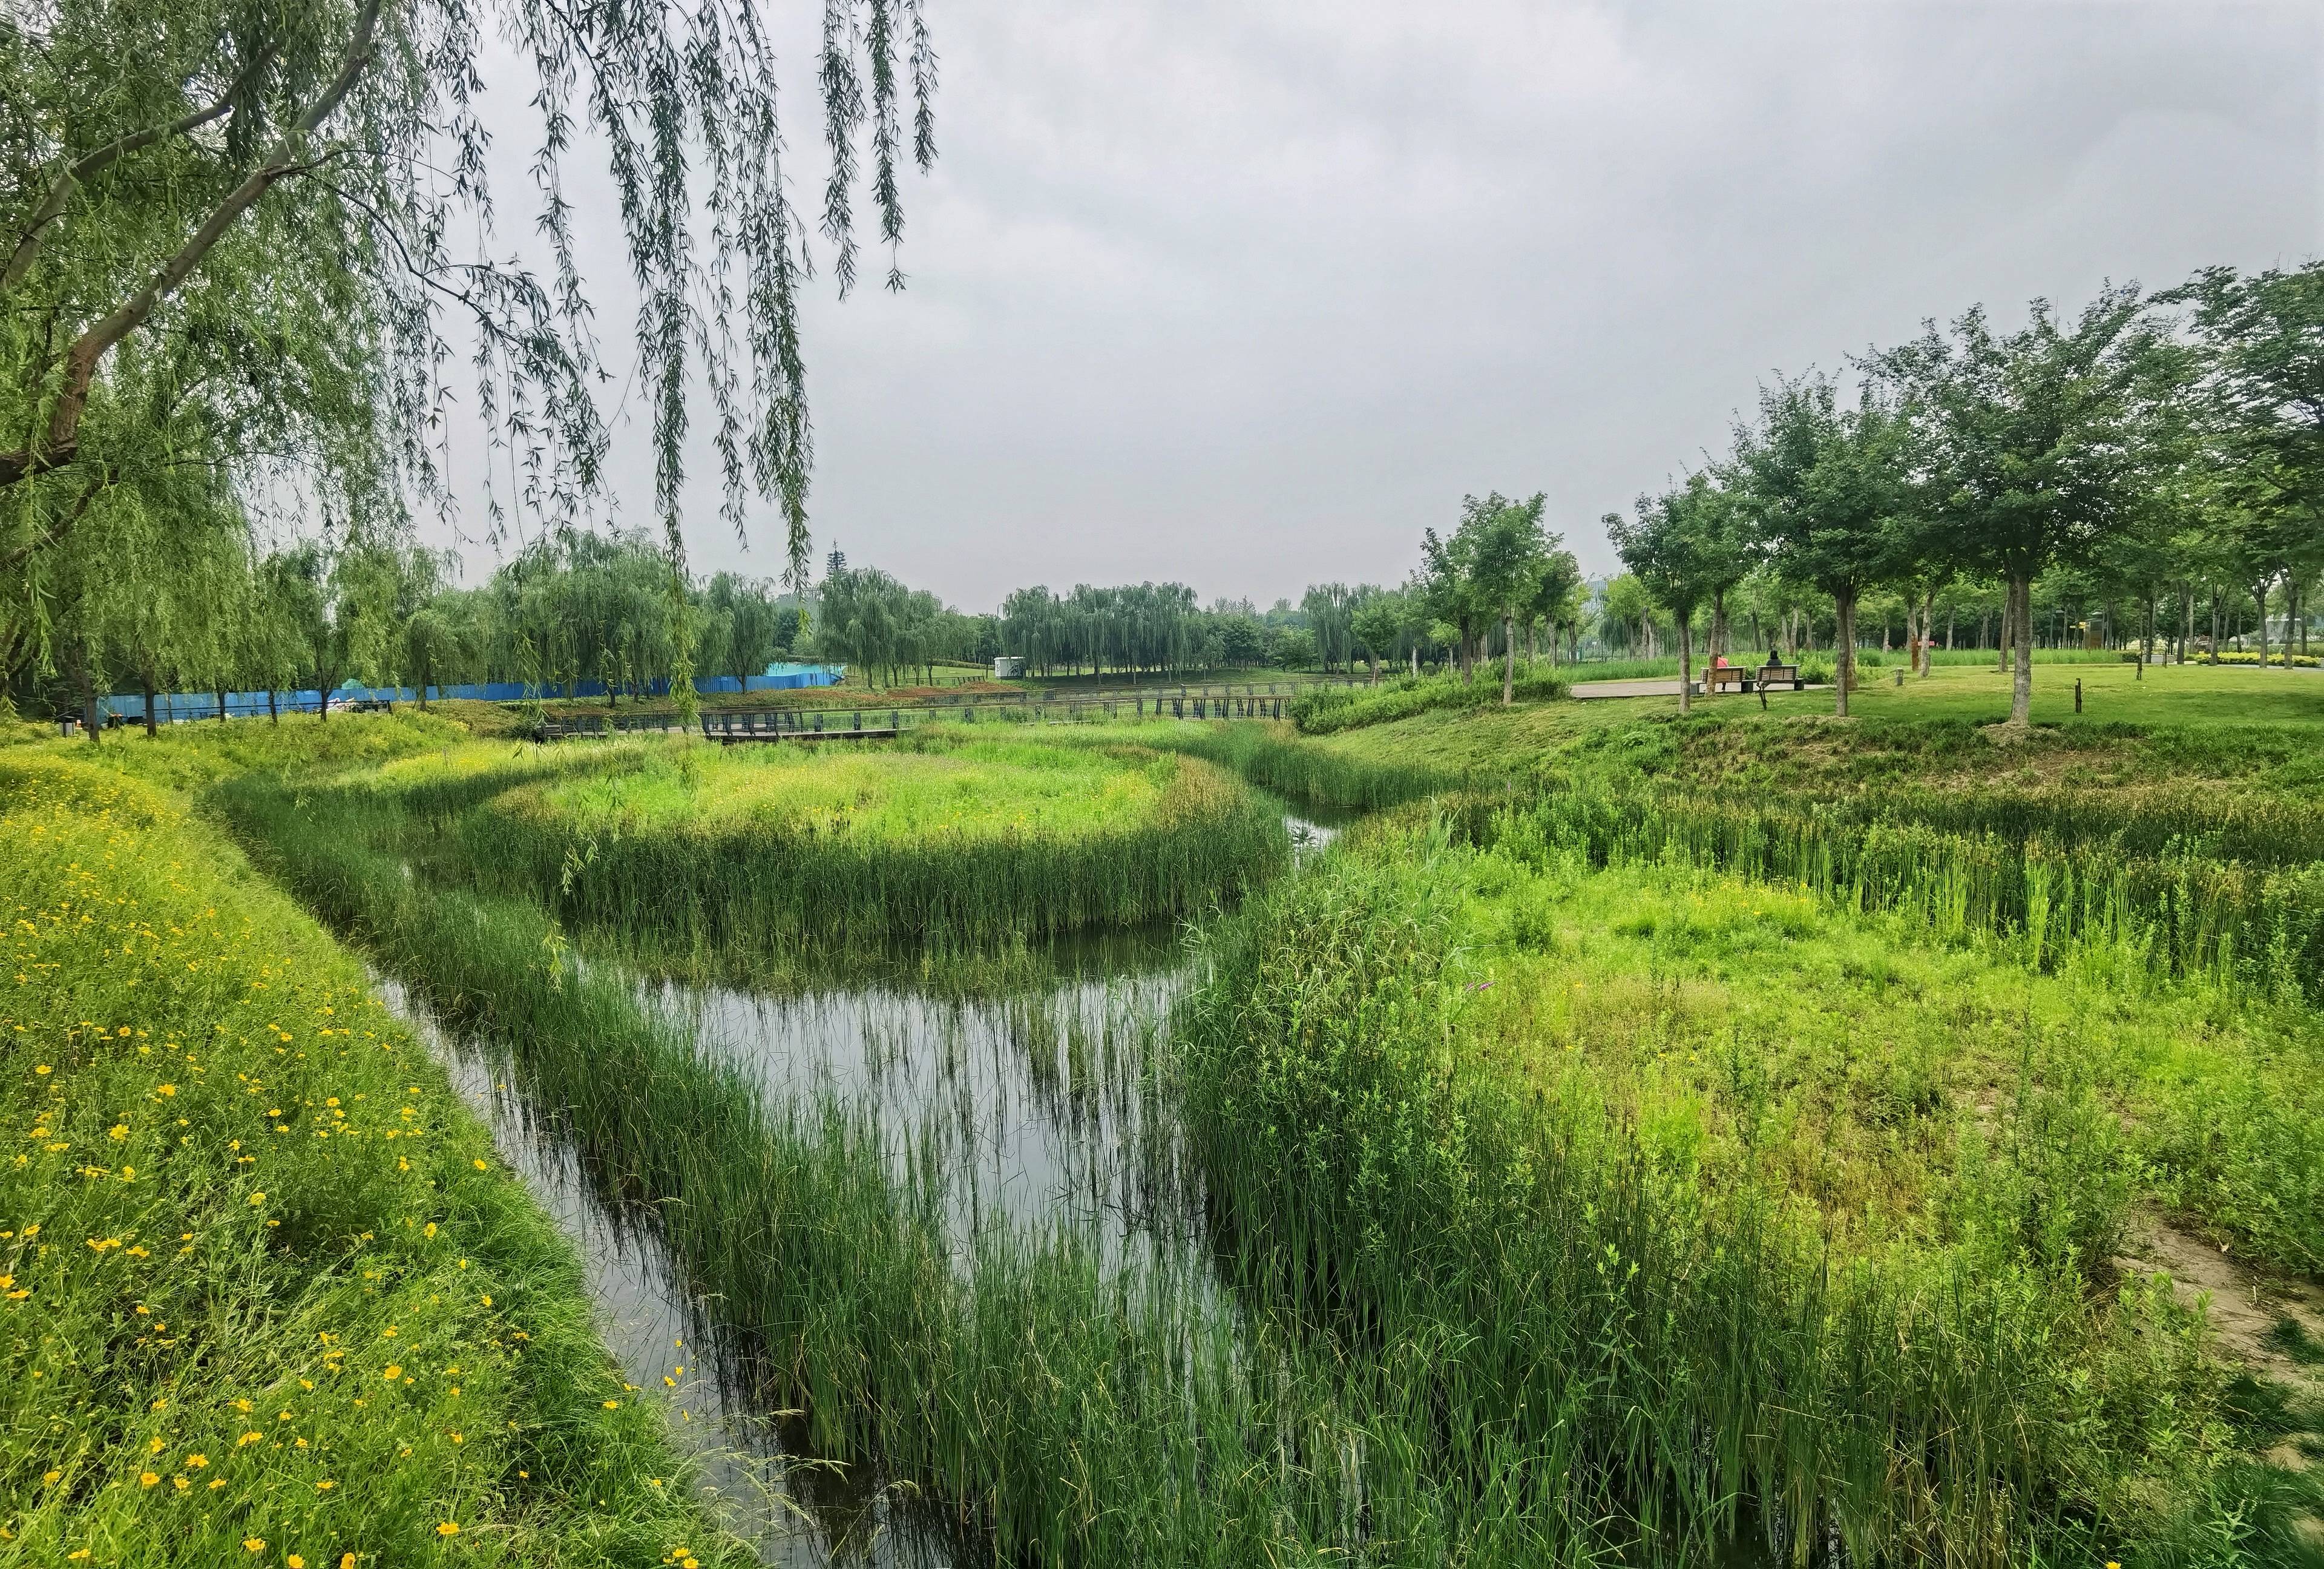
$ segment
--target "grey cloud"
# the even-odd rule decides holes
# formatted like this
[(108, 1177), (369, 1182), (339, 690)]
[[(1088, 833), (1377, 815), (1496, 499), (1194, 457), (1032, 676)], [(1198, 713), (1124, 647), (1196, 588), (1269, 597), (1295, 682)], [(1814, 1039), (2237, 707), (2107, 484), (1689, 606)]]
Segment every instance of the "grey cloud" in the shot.
[[(1611, 561), (1594, 519), (1697, 458), (1770, 371), (1827, 365), (1982, 300), (2006, 313), (2036, 293), (2073, 302), (2107, 278), (2172, 282), (2200, 263), (2297, 262), (2319, 247), (2319, 98), (2324, 27), (2310, 5), (1749, 4), (1440, 6), (930, 1), (944, 66), (936, 173), (910, 183), (906, 293), (816, 294), (807, 320), (819, 455), (812, 506), (816, 537), (977, 609), (1017, 584), (1181, 577), (1209, 595), (1295, 595), (1309, 580), (1395, 580), (1465, 490), (1548, 491), (1554, 517), (1593, 570)], [(696, 564), (776, 569), (771, 520), (746, 556), (718, 526), (706, 445), (688, 496)], [(809, 7), (789, 16), (794, 147), (812, 149)], [(627, 319), (619, 254), (599, 235), (589, 250), (607, 323)], [(650, 480), (634, 421), (619, 451), (626, 515), (642, 520)], [(521, 145), (509, 146), (503, 189), (521, 192)], [(496, 87), (521, 77), (487, 61)]]

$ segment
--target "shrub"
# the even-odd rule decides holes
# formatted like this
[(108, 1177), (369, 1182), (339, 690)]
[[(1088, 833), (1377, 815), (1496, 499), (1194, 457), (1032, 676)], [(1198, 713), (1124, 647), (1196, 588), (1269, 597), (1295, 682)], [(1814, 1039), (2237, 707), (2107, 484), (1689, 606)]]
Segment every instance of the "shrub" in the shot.
[[(2268, 666), (2278, 667), (2317, 668), (2319, 662), (2318, 657), (2305, 654), (2290, 654), (2278, 651), (2271, 651), (2264, 660)], [(2261, 655), (2255, 651), (2225, 651), (2218, 654), (2217, 661), (2221, 664), (2256, 667), (2262, 663)], [(2199, 655), (2195, 657), (2200, 663), (2202, 657)]]

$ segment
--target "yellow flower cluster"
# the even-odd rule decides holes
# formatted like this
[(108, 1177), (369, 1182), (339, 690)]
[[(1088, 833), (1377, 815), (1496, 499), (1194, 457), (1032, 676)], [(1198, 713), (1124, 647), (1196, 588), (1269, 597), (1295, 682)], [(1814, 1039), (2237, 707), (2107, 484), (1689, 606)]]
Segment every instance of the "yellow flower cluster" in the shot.
[[(508, 1442), (541, 1422), (518, 1371), (532, 1336), (514, 1321), (540, 1282), (506, 1272), (504, 1247), (451, 1221), (475, 1209), (460, 1189), (506, 1192), (483, 1135), (420, 1043), (372, 993), (360, 966), (244, 869), (217, 832), (160, 793), (88, 770), (0, 754), (0, 1037), (14, 1048), (0, 1069), (0, 1468), (45, 1478), (33, 1498), (0, 1502), (0, 1556), (72, 1564), (115, 1562), (122, 1541), (161, 1545), (160, 1563), (363, 1564), (454, 1553), (530, 1477), (509, 1463)], [(425, 1519), (401, 1513), (411, 1497), (437, 1500)]]

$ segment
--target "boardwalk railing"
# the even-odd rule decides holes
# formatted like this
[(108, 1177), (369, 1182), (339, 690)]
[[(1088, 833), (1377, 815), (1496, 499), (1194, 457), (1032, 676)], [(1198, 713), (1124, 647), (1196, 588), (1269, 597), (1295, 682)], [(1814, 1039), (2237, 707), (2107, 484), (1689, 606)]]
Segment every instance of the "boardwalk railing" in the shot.
[[(992, 700), (870, 709), (772, 709), (704, 711), (701, 734), (713, 742), (807, 742), (882, 739), (928, 725), (1056, 725), (1118, 718), (1282, 718), (1288, 693), (1251, 686), (1240, 693), (1122, 693), (1050, 699), (1028, 694)], [(675, 714), (607, 714), (602, 718), (545, 722), (540, 734), (546, 743), (597, 734), (655, 734), (679, 730)]]
[[(1288, 698), (1309, 683), (1254, 683), (1055, 697), (1029, 693), (977, 696), (955, 701), (872, 708), (773, 708), (752, 711), (704, 711), (699, 717), (704, 736), (723, 743), (889, 738), (929, 724), (1010, 724), (1087, 723), (1105, 719), (1281, 719)], [(680, 726), (675, 715), (606, 715), (600, 719), (561, 719), (543, 724), (541, 739), (676, 732)]]

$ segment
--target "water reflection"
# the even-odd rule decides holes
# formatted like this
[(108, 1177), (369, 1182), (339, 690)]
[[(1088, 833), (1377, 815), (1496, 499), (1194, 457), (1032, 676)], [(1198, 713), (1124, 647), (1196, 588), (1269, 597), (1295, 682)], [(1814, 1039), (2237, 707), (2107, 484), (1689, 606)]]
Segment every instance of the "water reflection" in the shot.
[[(1179, 933), (1159, 929), (1062, 947), (1048, 989), (998, 998), (962, 997), (876, 986), (770, 998), (732, 988), (655, 985), (649, 995), (668, 1016), (687, 1020), (706, 1052), (749, 1069), (771, 1105), (838, 1105), (875, 1121), (899, 1181), (937, 1176), (964, 1269), (971, 1238), (988, 1225), (1062, 1229), (1097, 1240), (1109, 1262), (1169, 1261), (1209, 1289), (1180, 1142), (1159, 1098), (1155, 1070), (1164, 1014), (1181, 981)], [(659, 1239), (651, 1207), (627, 1201), (588, 1171), (556, 1109), (537, 1105), (503, 1055), (445, 1029), (392, 981), (382, 993), (416, 1028), (491, 1128), (496, 1146), (579, 1250), (604, 1340), (632, 1385), (660, 1395), (720, 1518), (773, 1564), (945, 1564), (960, 1558), (945, 1527), (870, 1478), (803, 1462), (772, 1399), (762, 1399), (746, 1326), (729, 1324), (691, 1286)]]
[[(746, 1069), (771, 1106), (835, 1104), (874, 1121), (899, 1181), (937, 1180), (964, 1269), (972, 1238), (987, 1226), (1066, 1230), (1095, 1241), (1110, 1265), (1157, 1265), (1204, 1294), (1222, 1289), (1208, 1265), (1194, 1180), (1159, 1080), (1167, 1007), (1185, 982), (1184, 932), (1163, 928), (1073, 937), (1040, 949), (1035, 983), (997, 992), (982, 985), (838, 984), (772, 995), (730, 986), (653, 983), (645, 992), (659, 1011), (687, 1024), (706, 1053)], [(383, 994), (419, 1031), (491, 1128), (497, 1147), (579, 1250), (604, 1339), (632, 1385), (660, 1395), (720, 1518), (773, 1564), (936, 1565), (982, 1555), (958, 1551), (943, 1521), (871, 1478), (804, 1461), (787, 1414), (761, 1397), (747, 1327), (730, 1324), (689, 1283), (659, 1239), (652, 1208), (629, 1201), (588, 1170), (556, 1108), (537, 1104), (502, 1054), (442, 1029), (396, 984), (382, 983)], [(1348, 820), (1285, 814), (1301, 859), (1328, 845)]]

